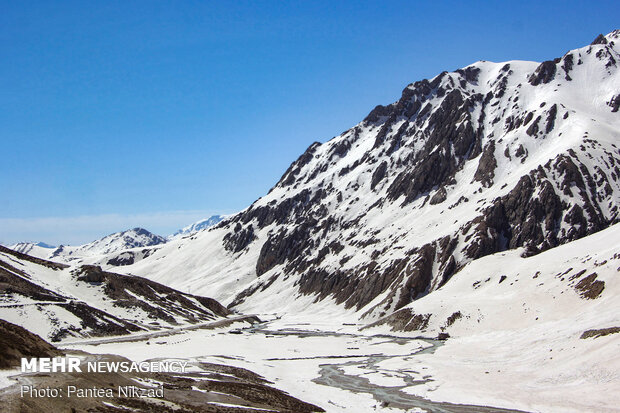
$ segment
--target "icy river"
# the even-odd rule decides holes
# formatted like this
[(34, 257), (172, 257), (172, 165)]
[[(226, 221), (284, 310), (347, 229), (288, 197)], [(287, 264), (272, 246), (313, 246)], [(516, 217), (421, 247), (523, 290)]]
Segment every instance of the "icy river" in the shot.
[(272, 316), (268, 321), (251, 325), (240, 324), (212, 329), (178, 329), (168, 334), (147, 335), (135, 340), (109, 338), (96, 340), (85, 340), (64, 344), (67, 349), (79, 349), (92, 353), (113, 353), (138, 361), (153, 359), (183, 359), (192, 362), (213, 362), (246, 368), (259, 374), (273, 382), (275, 386), (303, 400), (320, 406), (328, 412), (402, 411), (451, 413), (456, 412), (516, 412), (511, 410), (483, 406), (463, 405), (428, 400), (415, 394), (416, 386), (433, 384), (433, 379), (416, 357), (436, 351), (443, 343), (442, 341), (385, 334), (366, 335), (350, 325), (332, 326), (287, 322)]

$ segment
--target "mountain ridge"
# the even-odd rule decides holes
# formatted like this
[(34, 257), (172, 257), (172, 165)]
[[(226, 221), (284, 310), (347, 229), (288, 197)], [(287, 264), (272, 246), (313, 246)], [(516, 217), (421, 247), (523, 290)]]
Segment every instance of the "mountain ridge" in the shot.
[(81, 337), (128, 334), (132, 332), (159, 330), (166, 327), (195, 324), (199, 322), (212, 321), (225, 317), (231, 313), (216, 300), (198, 295), (186, 294), (145, 278), (106, 271), (95, 265), (69, 265), (34, 257), (0, 246), (0, 317), (4, 320), (17, 324), (51, 341), (59, 341), (68, 337)]

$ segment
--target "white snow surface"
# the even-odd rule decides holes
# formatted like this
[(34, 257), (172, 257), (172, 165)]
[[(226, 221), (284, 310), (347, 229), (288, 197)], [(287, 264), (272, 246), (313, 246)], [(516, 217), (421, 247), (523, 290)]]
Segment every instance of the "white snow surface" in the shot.
[[(453, 255), (464, 267), (442, 287), (435, 267), (433, 283), (428, 293), (405, 308), (417, 315), (430, 315), (427, 328), (408, 334), (434, 336), (445, 331), (453, 337), (433, 354), (389, 359), (381, 364), (389, 370), (402, 365), (431, 376), (433, 381), (407, 388), (407, 392), (442, 401), (488, 405), (532, 411), (615, 411), (620, 404), (617, 390), (620, 386), (619, 334), (580, 340), (585, 330), (619, 327), (618, 275), (620, 251), (620, 230), (617, 224), (598, 233), (526, 259), (520, 250), (502, 252), (468, 262), (464, 250), (468, 243), (460, 230), (496, 199), (509, 193), (524, 175), (541, 167), (563, 202), (582, 204), (560, 187), (562, 179), (548, 166), (561, 155), (576, 158), (597, 182), (605, 175), (610, 188), (597, 187), (601, 212), (610, 221), (616, 220), (620, 199), (620, 180), (611, 158), (619, 156), (620, 116), (609, 104), (619, 92), (620, 73), (610, 59), (620, 63), (619, 31), (607, 35), (607, 45), (592, 45), (568, 52), (559, 62), (574, 58), (569, 81), (560, 66), (550, 82), (533, 86), (527, 80), (540, 65), (534, 62), (477, 62), (469, 67), (480, 69), (478, 80), (461, 88), (471, 96), (494, 90), (485, 119), (471, 117), (484, 132), (483, 147), (493, 139), (497, 164), (493, 186), (486, 187), (474, 179), (480, 158), (469, 159), (455, 176), (456, 184), (447, 186), (447, 200), (432, 206), (423, 195), (404, 208), (399, 200), (369, 208), (386, 197), (389, 184), (398, 170), (371, 190), (369, 184), (374, 170), (363, 162), (346, 175), (338, 172), (363, 159), (372, 149), (380, 127), (366, 121), (326, 143), (314, 145), (311, 158), (300, 169), (292, 185), (280, 183), (251, 207), (276, 205), (308, 189), (312, 195), (322, 188), (329, 189), (322, 203), (336, 222), (358, 222), (337, 235), (317, 239), (316, 252), (334, 240), (345, 240), (343, 250), (327, 255), (320, 266), (327, 271), (354, 270), (368, 262), (377, 250), (378, 269), (388, 268), (412, 249), (443, 237), (457, 237), (459, 244)], [(293, 324), (316, 326), (329, 319), (353, 324), (378, 320), (396, 310), (394, 305), (380, 313), (377, 308), (388, 292), (362, 307), (345, 308), (330, 297), (299, 294), (298, 275), (284, 273), (284, 265), (277, 265), (257, 278), (256, 263), (263, 245), (273, 232), (294, 230), (295, 221), (260, 227), (252, 220), (255, 239), (241, 252), (231, 253), (223, 245), (234, 224), (217, 226), (189, 238), (173, 240), (126, 270), (193, 293), (204, 292), (228, 305), (242, 291), (250, 292), (236, 310), (254, 313), (274, 313), (294, 319)], [(508, 117), (532, 113), (534, 119), (541, 116), (541, 129), (552, 105), (558, 108), (554, 126), (547, 134), (526, 134), (527, 125), (507, 130)], [(317, 375), (317, 364), (308, 362), (305, 374), (299, 366), (293, 370), (305, 378), (278, 381), (284, 386), (298, 381), (299, 395), (310, 401), (328, 398), (307, 381)], [(394, 165), (410, 151), (416, 151), (424, 141), (415, 132), (400, 143), (403, 150), (378, 158)], [(585, 299), (576, 288), (578, 283), (592, 273), (606, 286), (598, 298)], [(368, 372), (369, 380), (379, 384), (396, 384), (401, 376)], [(460, 75), (448, 72), (441, 80), (440, 86), (459, 85)], [(428, 100), (431, 115), (445, 97), (431, 94)], [(333, 156), (334, 148), (345, 142), (351, 147), (343, 156)], [(458, 312), (463, 316), (447, 327), (448, 317)], [(351, 404), (347, 408), (362, 411), (372, 405)], [(391, 329), (385, 325), (363, 331), (386, 332)], [(570, 231), (571, 225), (559, 221), (560, 231)], [(388, 137), (403, 125), (402, 121), (386, 132)], [(367, 246), (360, 242), (372, 238), (379, 240)], [(503, 81), (505, 93), (497, 93)], [(264, 364), (253, 360), (254, 369)]]

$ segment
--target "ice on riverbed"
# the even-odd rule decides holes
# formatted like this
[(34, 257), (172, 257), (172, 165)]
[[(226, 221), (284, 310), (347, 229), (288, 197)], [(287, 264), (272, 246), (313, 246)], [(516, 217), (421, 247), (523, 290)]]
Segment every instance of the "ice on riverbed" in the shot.
[(20, 374), (20, 370), (18, 369), (9, 369), (7, 370), (0, 370), (0, 389), (11, 386), (17, 383), (18, 382), (10, 377), (16, 375)]

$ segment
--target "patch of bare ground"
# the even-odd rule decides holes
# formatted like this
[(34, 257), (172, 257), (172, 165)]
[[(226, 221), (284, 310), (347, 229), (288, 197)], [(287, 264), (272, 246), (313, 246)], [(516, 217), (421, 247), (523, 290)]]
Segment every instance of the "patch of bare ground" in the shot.
[(407, 331), (405, 332), (420, 330), (424, 330), (428, 325), (431, 315), (432, 314), (415, 314), (409, 309), (405, 308), (400, 310), (399, 310), (392, 314), (362, 328), (363, 329), (387, 324), (391, 326), (391, 331)]
[(593, 338), (591, 337), (596, 338), (612, 334), (620, 333), (620, 327), (608, 327), (610, 328), (597, 329), (593, 329), (585, 331), (584, 332), (580, 337), (582, 339)]
[[(248, 370), (222, 365), (207, 363), (196, 363), (193, 372), (147, 373), (91, 373), (87, 372), (75, 373), (24, 373), (14, 376), (15, 384), (0, 390), (0, 403), (3, 412), (11, 413), (50, 412), (96, 412), (113, 413), (130, 411), (135, 412), (173, 412), (177, 413), (216, 412), (229, 413), (260, 411), (289, 413), (324, 412), (322, 408), (302, 401), (282, 391), (264, 384), (269, 382), (259, 375)], [(20, 395), (21, 385), (28, 385), (38, 389), (59, 389), (62, 397), (33, 397), (28, 393)], [(164, 396), (151, 394), (146, 397), (135, 395), (130, 397), (120, 392), (119, 387), (134, 386), (140, 393), (142, 389), (160, 389)], [(77, 352), (71, 354), (86, 357), (82, 362), (94, 361), (116, 362), (129, 360), (115, 355), (93, 355)], [(96, 396), (80, 397), (74, 393), (68, 397), (68, 386), (74, 386), (78, 389), (112, 389), (106, 393)]]
[(604, 281), (597, 280), (597, 273), (592, 273), (581, 280), (576, 284), (575, 288), (582, 298), (589, 299), (596, 299), (601, 294), (604, 289), (605, 285)]
[(36, 335), (19, 326), (0, 319), (0, 369), (11, 368), (20, 366), (21, 357), (53, 357), (61, 355), (63, 353)]
[(462, 313), (459, 311), (457, 311), (447, 318), (446, 322), (445, 327), (448, 327), (455, 323), (458, 319), (462, 318)]

